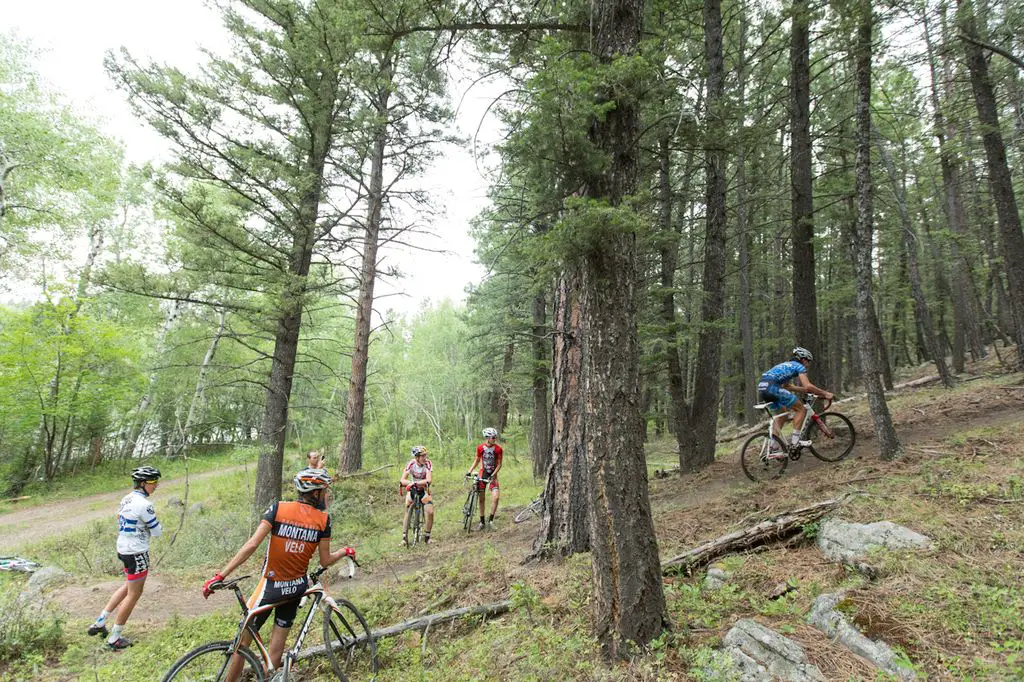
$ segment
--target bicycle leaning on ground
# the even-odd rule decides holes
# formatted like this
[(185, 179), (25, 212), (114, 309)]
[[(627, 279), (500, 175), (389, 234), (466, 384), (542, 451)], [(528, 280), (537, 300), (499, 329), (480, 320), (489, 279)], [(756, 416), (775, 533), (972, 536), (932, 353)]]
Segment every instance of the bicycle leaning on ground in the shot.
[[(323, 613), (323, 646), (336, 676), (344, 682), (357, 676), (364, 676), (369, 680), (377, 671), (376, 644), (364, 617), (355, 605), (344, 599), (335, 600), (327, 594), (320, 580), (327, 568), (320, 568), (309, 576), (309, 587), (303, 595), (302, 602), (311, 601), (308, 612), (294, 644), (282, 657), (281, 667), (275, 670), (268, 649), (252, 625), (253, 619), (259, 614), (273, 609), (277, 604), (269, 604), (250, 610), (238, 583), (252, 576), (243, 576), (211, 585), (213, 591), (232, 589), (240, 605), (243, 616), (234, 640), (212, 642), (195, 648), (172, 665), (162, 682), (220, 682), (227, 680), (228, 668), (234, 654), (239, 654), (245, 662), (239, 680), (258, 682), (287, 682), (318, 607)], [(247, 628), (252, 636), (257, 653), (240, 644), (240, 639)], [(354, 577), (356, 562), (349, 558), (348, 578)]]
[(486, 491), (486, 486), (491, 483), (491, 478), (481, 478), (478, 474), (466, 475), (466, 480), (472, 482), (463, 510), (464, 520), (464, 528), (468, 533), (472, 528), (472, 523), (478, 504), (478, 495), (482, 494)]
[[(789, 462), (798, 460), (805, 446), (787, 444), (773, 433), (772, 426), (775, 419), (780, 418), (781, 414), (773, 414), (769, 403), (759, 403), (753, 408), (764, 410), (768, 417), (766, 431), (752, 436), (746, 441), (741, 452), (741, 466), (747, 477), (756, 482), (777, 479), (782, 475)], [(812, 408), (816, 397), (808, 394), (804, 399), (807, 409), (800, 440), (811, 440), (809, 451), (818, 459), (829, 462), (839, 462), (852, 451), (857, 437), (851, 420), (841, 413), (828, 411), (832, 401), (827, 401), (823, 413), (817, 414)]]
[(543, 500), (543, 496), (541, 496), (534, 499), (513, 517), (513, 523), (519, 524), (536, 517), (540, 516), (542, 510)]

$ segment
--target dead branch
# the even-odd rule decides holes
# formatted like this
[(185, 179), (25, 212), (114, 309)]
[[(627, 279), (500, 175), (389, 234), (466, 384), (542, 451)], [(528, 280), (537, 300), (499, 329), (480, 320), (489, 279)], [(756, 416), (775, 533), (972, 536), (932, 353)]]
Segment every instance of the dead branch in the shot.
[(843, 504), (848, 497), (844, 496), (786, 512), (747, 528), (732, 532), (699, 546), (688, 550), (662, 563), (662, 573), (690, 572), (711, 563), (714, 559), (727, 554), (748, 550), (770, 544), (791, 539), (802, 531), (804, 526), (817, 521)]
[[(508, 612), (511, 607), (511, 600), (507, 600), (499, 602), (459, 608), (439, 613), (415, 617), (394, 625), (372, 631), (371, 636), (375, 641), (387, 637), (391, 637), (410, 630), (426, 630), (433, 626), (468, 616), (496, 616)], [(324, 654), (326, 650), (324, 645), (319, 645), (302, 650), (297, 657), (301, 659)], [(357, 642), (364, 640), (366, 636), (358, 636)]]
[(372, 470), (339, 475), (334, 478), (336, 479), (341, 479), (369, 475), (387, 468), (394, 466), (395, 464), (391, 463), (376, 468)]

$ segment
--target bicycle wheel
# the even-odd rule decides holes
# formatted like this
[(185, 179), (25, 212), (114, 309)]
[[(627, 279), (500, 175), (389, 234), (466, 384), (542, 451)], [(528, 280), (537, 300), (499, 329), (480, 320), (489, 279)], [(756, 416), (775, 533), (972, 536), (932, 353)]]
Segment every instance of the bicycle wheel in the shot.
[(474, 483), (467, 496), (467, 499), (463, 509), (464, 519), (464, 530), (468, 532), (470, 531), (476, 499), (476, 484)]
[(345, 599), (338, 599), (335, 607), (327, 611), (324, 621), (323, 631), (325, 648), (332, 667), (335, 673), (342, 682), (352, 679), (372, 679), (377, 671), (378, 667), (376, 645), (365, 618), (355, 605)]
[[(788, 465), (789, 460), (785, 445), (779, 437), (772, 435), (771, 439), (764, 433), (752, 435), (745, 443), (741, 452), (741, 465), (746, 477), (755, 482), (761, 482), (776, 479), (780, 477)], [(780, 453), (787, 456), (768, 458), (770, 444), (773, 439)]]
[(540, 515), (540, 500), (535, 500), (513, 517), (513, 523), (519, 524)]
[[(220, 641), (200, 646), (189, 652), (173, 664), (167, 674), (162, 678), (162, 682), (219, 682), (226, 679), (230, 660), (232, 642)], [(248, 682), (263, 682), (265, 678), (262, 664), (250, 649), (242, 647), (237, 650), (243, 660), (242, 675), (237, 679)]]
[(816, 423), (812, 423), (809, 432), (809, 437), (812, 442), (810, 449), (813, 455), (819, 459), (829, 462), (839, 461), (846, 457), (853, 449), (856, 438), (855, 430), (850, 420), (843, 414), (832, 412), (827, 412), (819, 415), (825, 426), (824, 430)]
[(413, 540), (413, 544), (419, 543), (422, 522), (423, 510), (423, 506), (421, 502), (416, 502), (413, 507), (412, 532)]

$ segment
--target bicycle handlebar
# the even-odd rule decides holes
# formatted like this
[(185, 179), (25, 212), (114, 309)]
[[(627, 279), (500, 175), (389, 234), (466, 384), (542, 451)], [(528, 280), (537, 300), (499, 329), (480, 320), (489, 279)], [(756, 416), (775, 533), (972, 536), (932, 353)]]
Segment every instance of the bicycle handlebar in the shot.
[[(361, 566), (356, 560), (349, 556), (343, 558), (347, 560), (348, 564), (347, 578), (351, 579), (355, 577), (356, 567)], [(315, 584), (319, 579), (329, 568), (322, 566), (309, 575), (311, 584)]]
[(211, 584), (209, 587), (210, 591), (216, 591), (224, 589), (234, 589), (242, 581), (251, 577), (251, 575), (244, 575), (230, 580), (226, 580), (216, 583)]

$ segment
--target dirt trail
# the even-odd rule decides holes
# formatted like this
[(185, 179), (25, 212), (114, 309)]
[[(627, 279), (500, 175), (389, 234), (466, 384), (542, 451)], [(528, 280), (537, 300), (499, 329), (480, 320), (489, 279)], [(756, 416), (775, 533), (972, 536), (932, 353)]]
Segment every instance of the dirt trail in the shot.
[[(97, 520), (109, 519), (114, 525), (118, 504), (131, 487), (127, 484), (124, 489), (114, 492), (96, 494), (77, 499), (64, 500), (0, 514), (0, 545), (4, 552), (15, 550), (21, 545), (75, 530)], [(158, 514), (168, 515), (168, 509), (159, 503), (175, 496), (184, 499), (186, 478), (181, 478), (162, 481), (155, 498)], [(238, 466), (195, 474), (188, 477), (190, 483), (244, 469), (245, 465)]]
[[(537, 519), (517, 526), (510, 522), (515, 510), (506, 507), (494, 532), (442, 536), (428, 547), (417, 547), (397, 561), (384, 559), (365, 563), (357, 580), (360, 585), (384, 587), (399, 579), (449, 560), (456, 555), (478, 551), (482, 544), (500, 539), (501, 553), (515, 557), (526, 556), (540, 525)], [(968, 429), (1024, 419), (1024, 413), (1017, 402), (1008, 394), (1004, 400), (980, 400), (974, 395), (961, 396), (955, 401), (938, 400), (928, 405), (928, 413), (913, 406), (896, 415), (897, 431), (905, 446), (933, 443)], [(692, 510), (740, 489), (759, 490), (743, 476), (738, 463), (739, 441), (735, 452), (696, 474), (653, 481), (651, 499), (657, 517), (659, 508), (670, 507), (670, 514), (663, 521), (679, 529), (678, 523), (669, 519), (692, 514)], [(238, 609), (234, 601), (225, 594), (207, 601), (202, 599), (197, 585), (161, 575), (157, 572), (148, 579), (142, 607), (132, 617), (132, 623), (158, 626), (177, 614), (185, 618), (217, 612), (233, 612)], [(93, 617), (121, 580), (111, 578), (83, 584), (63, 586), (51, 594), (73, 619)], [(64, 517), (60, 524), (47, 525), (47, 534), (65, 531), (110, 513), (122, 493), (95, 496), (54, 506)], [(853, 413), (852, 417), (858, 429), (858, 442), (850, 459), (870, 460), (877, 456), (869, 417)], [(809, 456), (787, 468), (786, 480), (818, 468), (834, 466)], [(13, 525), (8, 515), (0, 518), (0, 531)], [(170, 481), (162, 492), (175, 492), (170, 488), (181, 481)], [(40, 530), (37, 526), (29, 532), (37, 538)], [(218, 473), (208, 472), (191, 480)], [(333, 582), (342, 590), (345, 583)], [(37, 508), (25, 512), (38, 512), (45, 508)], [(37, 517), (29, 513), (26, 522)]]

